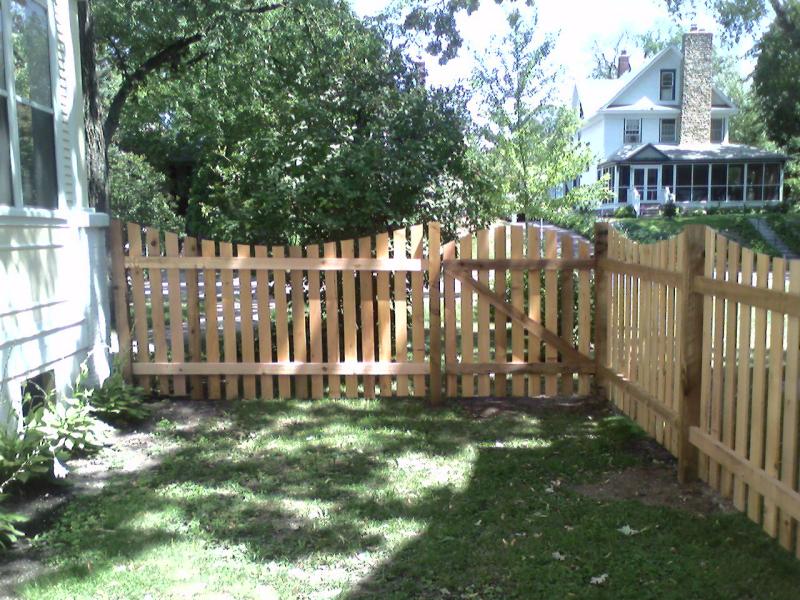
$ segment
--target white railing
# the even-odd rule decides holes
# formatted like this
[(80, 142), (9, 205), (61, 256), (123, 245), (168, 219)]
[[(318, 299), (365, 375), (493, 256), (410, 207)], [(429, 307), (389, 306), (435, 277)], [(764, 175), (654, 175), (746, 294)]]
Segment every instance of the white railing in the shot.
[(629, 197), (631, 200), (631, 204), (633, 208), (635, 213), (637, 216), (640, 214), (641, 202), (641, 196), (639, 192), (636, 188), (631, 188), (629, 191)]

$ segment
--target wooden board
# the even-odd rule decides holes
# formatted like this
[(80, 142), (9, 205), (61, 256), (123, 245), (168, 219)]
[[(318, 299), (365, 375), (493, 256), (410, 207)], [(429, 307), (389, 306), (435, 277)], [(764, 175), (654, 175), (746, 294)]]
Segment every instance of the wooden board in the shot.
[[(507, 355), (507, 331), (508, 321), (500, 311), (494, 310), (494, 347), (495, 353), (494, 362), (498, 364), (506, 364), (508, 360)], [(494, 255), (496, 260), (504, 260), (506, 256), (506, 248), (507, 238), (505, 225), (494, 228)], [(507, 291), (507, 282), (506, 278), (507, 272), (500, 267), (494, 270), (494, 290), (497, 295), (506, 299)], [(499, 397), (504, 397), (508, 395), (506, 374), (500, 373), (495, 373), (494, 382), (494, 396)]]
[[(308, 358), (308, 345), (306, 333), (306, 307), (304, 287), (304, 271), (299, 269), (291, 269), (289, 273), (291, 292), (292, 338), (292, 360), (296, 362), (306, 362)], [(296, 376), (294, 380), (295, 396), (302, 399), (308, 398), (308, 378), (304, 376)], [(301, 247), (295, 246), (289, 246), (289, 256), (296, 259), (303, 258), (303, 251)]]
[[(255, 362), (255, 341), (253, 320), (252, 272), (248, 269), (241, 269), (239, 273), (240, 326), (241, 344), (241, 361), (245, 363)], [(255, 376), (248, 375), (243, 378), (242, 387), (244, 398), (253, 399), (257, 397), (256, 382)], [(246, 244), (239, 244), (237, 248), (237, 257), (250, 257), (252, 248)]]
[[(342, 290), (343, 324), (344, 357), (346, 362), (357, 362), (356, 298), (355, 291), (355, 273), (351, 270), (342, 271)], [(345, 378), (346, 398), (358, 398), (358, 378), (354, 375), (349, 375)], [(351, 258), (354, 256), (354, 240), (343, 240), (341, 244), (341, 257)]]
[[(269, 272), (264, 269), (256, 271), (256, 299), (258, 311), (258, 358), (261, 363), (273, 363), (272, 342), (272, 312), (270, 303), (269, 280)], [(274, 398), (274, 384), (272, 375), (261, 375), (259, 383), (261, 397), (267, 399)], [(255, 246), (254, 253), (256, 257), (266, 257), (268, 253), (267, 246)]]
[[(234, 272), (230, 269), (224, 269), (219, 273), (222, 286), (222, 318), (223, 340), (223, 355), (225, 363), (234, 364), (238, 362), (237, 341), (237, 328), (235, 306), (235, 295), (233, 281)], [(225, 375), (225, 399), (232, 400), (239, 398), (239, 378), (234, 375)], [(225, 242), (220, 242), (219, 247), (220, 256), (226, 258), (233, 256), (233, 247), (231, 243)]]
[[(722, 412), (722, 441), (730, 448), (734, 449), (735, 425), (737, 346), (737, 312), (738, 304), (733, 301), (727, 301), (725, 306), (724, 359), (724, 382)], [(730, 241), (728, 245), (727, 268), (727, 281), (737, 281), (740, 268), (740, 245)], [(731, 498), (733, 491), (733, 478), (730, 472), (723, 469), (721, 475), (720, 491), (726, 497)]]
[[(474, 335), (473, 312), (473, 292), (470, 287), (460, 285), (460, 307), (461, 363), (465, 366), (471, 365), (474, 361)], [(461, 393), (463, 397), (473, 397), (475, 393), (475, 380), (473, 374), (465, 374), (460, 377), (461, 383)], [(459, 239), (459, 257), (465, 259), (470, 259), (472, 255), (473, 238), (470, 234)]]
[[(286, 282), (286, 272), (282, 270), (277, 270), (273, 272), (275, 304), (275, 330), (277, 359), (279, 363), (290, 363), (290, 355), (288, 317), (288, 308)], [(278, 376), (278, 394), (280, 398), (290, 398), (292, 394), (292, 380), (287, 376)], [(272, 247), (272, 257), (284, 257), (285, 249), (280, 246)]]
[[(205, 326), (206, 358), (207, 362), (219, 362), (220, 358), (219, 328), (218, 321), (217, 280), (216, 270), (212, 269), (203, 270), (203, 293), (205, 313)], [(221, 378), (217, 375), (208, 377), (208, 398), (214, 400), (221, 399)], [(216, 243), (211, 240), (201, 240), (202, 257), (216, 256)]]
[[(199, 362), (203, 360), (202, 351), (202, 336), (200, 318), (201, 311), (200, 304), (199, 282), (198, 271), (185, 271), (188, 327), (188, 357), (190, 361)], [(204, 398), (203, 382), (202, 377), (194, 376), (189, 379), (192, 399), (200, 399)], [(198, 240), (193, 237), (186, 237), (183, 244), (183, 256), (195, 256), (199, 255)]]
[[(149, 330), (147, 314), (144, 275), (142, 268), (133, 268), (130, 270), (132, 293), (134, 330), (137, 348), (135, 359), (137, 363), (146, 363), (150, 361), (149, 338)], [(143, 251), (141, 229), (138, 225), (128, 223), (127, 228), (129, 251), (129, 256), (141, 256)], [(149, 377), (144, 376), (137, 378), (138, 385), (149, 391), (151, 386), (151, 381)]]
[[(395, 354), (397, 363), (405, 363), (408, 359), (408, 290), (407, 271), (397, 270), (394, 274), (394, 302)], [(407, 257), (406, 237), (406, 229), (399, 229), (394, 231), (392, 237), (393, 245), (392, 252), (395, 259)], [(408, 378), (399, 374), (396, 378), (396, 394), (400, 397), (408, 396)]]
[[(545, 271), (545, 327), (552, 332), (558, 332), (558, 273), (554, 271)], [(545, 232), (545, 258), (556, 259), (558, 250), (558, 240), (556, 231), (548, 228)], [(546, 375), (545, 380), (545, 396), (556, 396), (559, 391), (559, 378), (554, 375)], [(558, 362), (558, 352), (552, 344), (545, 344), (545, 362)]]
[[(369, 271), (359, 271), (360, 308), (361, 352), (361, 362), (375, 362), (375, 322), (373, 289), (373, 273)], [(372, 251), (372, 237), (364, 237), (359, 239), (358, 249), (359, 257), (364, 258), (371, 257)], [(369, 398), (375, 398), (375, 377), (367, 374), (363, 379), (364, 397)]]
[[(323, 363), (323, 337), (321, 291), (320, 271), (312, 270), (308, 272), (308, 321), (309, 331), (308, 335), (309, 343), (309, 358), (311, 363)], [(324, 399), (324, 381), (321, 375), (311, 376), (311, 399)], [(319, 245), (309, 245), (306, 250), (308, 258), (315, 258), (319, 256)]]
[[(378, 356), (380, 362), (392, 362), (392, 329), (390, 283), (390, 273), (385, 271), (379, 271), (376, 276), (377, 296)], [(377, 259), (389, 259), (389, 236), (385, 232), (376, 236), (375, 254)], [(392, 396), (392, 379), (387, 375), (379, 377), (380, 395), (386, 397)]]
[[(423, 362), (427, 354), (425, 339), (425, 304), (423, 288), (423, 273), (415, 270), (411, 276), (412, 335), (412, 353), (414, 362)], [(423, 225), (415, 225), (410, 228), (411, 258), (422, 259), (423, 253)], [(425, 376), (416, 376), (413, 381), (414, 385), (413, 393), (415, 397), (423, 397), (425, 393)]]
[[(793, 490), (798, 490), (798, 467), (800, 446), (798, 442), (800, 429), (800, 391), (797, 384), (800, 380), (800, 318), (789, 316), (787, 326), (786, 343), (787, 347), (785, 379), (787, 384), (785, 394), (781, 449), (782, 455), (780, 480)], [(797, 520), (784, 510), (780, 510), (779, 541), (784, 548), (791, 549), (794, 539), (797, 534)], [(789, 293), (797, 296), (800, 303), (800, 259), (790, 262)], [(795, 551), (800, 559), (800, 542)]]
[[(168, 353), (163, 293), (163, 279), (161, 269), (151, 267), (148, 271), (150, 286), (150, 301), (152, 328), (152, 333), (154, 348), (154, 362), (166, 362)], [(161, 256), (160, 230), (153, 228), (147, 228), (146, 235), (147, 252), (148, 256)], [(170, 395), (170, 382), (168, 377), (162, 376), (158, 378), (158, 390), (163, 395)]]
[[(538, 269), (528, 270), (528, 317), (535, 321), (541, 321), (541, 275)], [(527, 230), (527, 257), (532, 260), (537, 260), (541, 258), (540, 228), (528, 225)], [(527, 335), (528, 342), (527, 347), (528, 354), (526, 359), (530, 363), (541, 363), (542, 355), (541, 339), (528, 330)], [(531, 374), (528, 378), (528, 396), (532, 397), (539, 396), (542, 392), (541, 377)]]
[[(739, 330), (737, 378), (737, 400), (735, 434), (735, 453), (743, 459), (749, 457), (750, 409), (751, 385), (751, 354), (752, 310), (750, 306), (740, 303), (739, 316)], [(741, 255), (741, 284), (752, 285), (754, 254), (752, 250), (744, 248)], [(734, 486), (733, 501), (736, 508), (741, 511), (746, 510), (746, 485), (743, 479), (734, 477)]]
[[(578, 348), (581, 353), (587, 355), (590, 353), (591, 332), (591, 279), (589, 271), (580, 271), (578, 275)], [(578, 394), (584, 396), (590, 393), (591, 378), (587, 375), (581, 374), (578, 379)], [(579, 258), (589, 259), (591, 253), (591, 247), (589, 243), (582, 241), (579, 245)]]
[[(445, 352), (446, 392), (449, 398), (457, 396), (458, 392), (458, 379), (451, 369), (457, 365), (457, 341), (456, 290), (455, 279), (446, 268), (443, 275), (444, 295)], [(444, 260), (454, 259), (456, 254), (456, 242), (449, 242), (443, 246), (443, 256)]]
[[(561, 289), (561, 336), (570, 346), (575, 345), (573, 337), (575, 321), (574, 317), (575, 313), (574, 306), (575, 301), (574, 292), (574, 270), (566, 268), (560, 271)], [(561, 234), (561, 250), (563, 259), (574, 259), (574, 243), (570, 234)], [(571, 374), (564, 374), (561, 378), (561, 393), (565, 395), (574, 395), (574, 382)]]
[[(478, 308), (478, 362), (484, 364), (490, 362), (490, 306), (486, 298), (479, 294), (477, 298)], [(485, 259), (490, 258), (489, 239), (489, 231), (483, 230), (477, 232), (477, 257)], [(489, 375), (479, 375), (477, 379), (477, 396), (482, 397), (488, 397), (491, 393)], [(489, 271), (478, 271), (478, 281), (488, 287), (489, 281)]]
[[(511, 272), (511, 303), (520, 313), (524, 311), (523, 271), (515, 270)], [(524, 329), (512, 326), (511, 331), (512, 336), (511, 347), (511, 355), (512, 363), (521, 364), (525, 362)], [(524, 230), (521, 225), (511, 225), (510, 230), (510, 246), (512, 259), (521, 259), (523, 255)], [(511, 388), (512, 395), (516, 397), (522, 397), (526, 395), (525, 377), (522, 373), (512, 375)]]
[(428, 223), (429, 258), (429, 268), (428, 272), (429, 290), (430, 330), (430, 385), (429, 396), (432, 403), (436, 404), (441, 401), (442, 391), (441, 365), (442, 361), (441, 318), (441, 228), (439, 223)]
[[(168, 302), (170, 322), (170, 350), (171, 360), (175, 362), (185, 362), (185, 350), (183, 308), (181, 288), (181, 273), (176, 269), (172, 269), (167, 272), (168, 290)], [(178, 235), (167, 232), (165, 236), (165, 250), (167, 256), (178, 256), (180, 252)], [(176, 376), (173, 380), (174, 396), (185, 396), (187, 391), (186, 377)]]
[[(784, 391), (784, 337), (785, 319), (783, 314), (770, 311), (769, 354), (769, 368), (767, 390), (765, 450), (765, 470), (768, 476), (778, 479), (780, 470), (780, 450), (781, 436), (777, 426), (782, 420), (782, 407)], [(763, 527), (766, 533), (772, 537), (776, 537), (778, 532), (778, 509), (774, 502), (766, 498), (764, 505)], [(773, 258), (772, 265), (771, 290), (785, 292), (786, 261), (782, 258)], [(795, 388), (798, 382), (794, 382)]]
[[(338, 272), (332, 271), (325, 274), (325, 322), (327, 338), (326, 343), (326, 363), (335, 364), (339, 362), (341, 358), (340, 335), (339, 321), (340, 317)], [(330, 374), (328, 378), (328, 395), (332, 398), (341, 398), (341, 379), (339, 375)], [(324, 244), (324, 254), (326, 258), (333, 258), (337, 256), (337, 246), (336, 241)]]
[(119, 346), (119, 357), (123, 377), (126, 382), (132, 383), (132, 341), (130, 327), (128, 296), (128, 286), (127, 275), (124, 265), (124, 248), (122, 224), (118, 219), (112, 219), (109, 231), (109, 238), (112, 267), (112, 293), (114, 301), (114, 324)]
[[(754, 326), (754, 351), (752, 385), (753, 390), (751, 410), (750, 461), (756, 468), (761, 469), (764, 465), (764, 423), (766, 416), (766, 361), (767, 311), (761, 308), (756, 308)], [(761, 288), (767, 288), (770, 265), (770, 259), (767, 255), (758, 254), (756, 258), (756, 285)], [(748, 501), (748, 517), (755, 521), (760, 522), (762, 507), (762, 498), (756, 489), (750, 487)]]

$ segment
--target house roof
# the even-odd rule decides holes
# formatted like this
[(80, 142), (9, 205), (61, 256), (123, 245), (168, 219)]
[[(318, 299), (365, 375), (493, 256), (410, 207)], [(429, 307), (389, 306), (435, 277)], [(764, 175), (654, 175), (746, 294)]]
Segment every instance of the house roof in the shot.
[[(640, 107), (641, 101), (634, 104), (624, 104), (614, 105), (614, 101), (621, 96), (624, 91), (628, 89), (645, 73), (665, 55), (671, 53), (682, 54), (676, 46), (670, 46), (651, 57), (638, 68), (627, 72), (621, 77), (614, 79), (589, 79), (576, 82), (575, 87), (577, 98), (583, 110), (584, 121), (590, 120), (600, 112), (610, 111), (614, 112), (652, 110), (667, 108), (678, 109), (678, 107), (662, 105), (647, 101), (647, 107)], [(713, 86), (713, 91), (716, 101), (715, 108), (736, 108), (735, 104), (717, 86)]]
[(604, 161), (604, 164), (613, 163), (654, 161), (659, 162), (738, 161), (757, 161), (762, 162), (771, 161), (786, 162), (787, 156), (783, 154), (741, 144), (711, 144), (689, 145), (659, 144), (627, 144), (622, 146)]

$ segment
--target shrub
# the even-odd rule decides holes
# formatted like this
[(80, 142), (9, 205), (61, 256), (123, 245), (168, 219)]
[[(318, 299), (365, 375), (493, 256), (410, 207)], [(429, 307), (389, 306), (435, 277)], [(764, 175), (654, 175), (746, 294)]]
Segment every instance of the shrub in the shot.
[(667, 202), (662, 209), (662, 215), (667, 218), (674, 218), (677, 214), (677, 205), (673, 202)]
[(627, 206), (619, 207), (614, 213), (614, 217), (619, 219), (628, 218), (634, 218), (637, 216), (635, 211), (633, 207), (629, 205), (625, 205)]
[(146, 393), (142, 388), (128, 384), (124, 381), (118, 363), (111, 374), (100, 388), (84, 392), (87, 400), (93, 408), (98, 417), (107, 422), (116, 424), (123, 423), (132, 423), (141, 421), (147, 418), (151, 412), (143, 403)]
[[(0, 502), (8, 489), (14, 485), (51, 474), (54, 478), (63, 478), (69, 473), (63, 462), (72, 455), (96, 449), (103, 444), (103, 426), (92, 415), (93, 409), (80, 392), (69, 398), (59, 398), (55, 392), (41, 390), (42, 398), (34, 399), (31, 394), (26, 394), (22, 402), (22, 427), (0, 430)], [(15, 542), (23, 534), (13, 525), (23, 519), (16, 515), (0, 511), (0, 546)], [(83, 389), (82, 383), (87, 374), (86, 366), (82, 365), (81, 372), (75, 385), (76, 389)]]
[[(11, 513), (7, 513), (0, 510), (0, 548), (4, 548), (14, 543), (19, 539), (24, 536), (24, 533), (17, 529), (15, 524), (23, 522), (26, 519), (23, 516)], [(0, 494), (0, 504), (6, 496)]]

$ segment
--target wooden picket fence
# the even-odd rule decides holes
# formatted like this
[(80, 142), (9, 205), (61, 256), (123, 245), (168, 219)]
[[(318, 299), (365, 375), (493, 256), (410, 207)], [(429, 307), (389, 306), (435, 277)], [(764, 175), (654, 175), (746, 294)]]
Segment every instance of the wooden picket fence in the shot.
[(681, 481), (701, 477), (798, 556), (800, 401), (800, 263), (757, 254), (702, 226), (689, 226), (675, 238), (653, 244), (637, 244), (603, 223), (596, 226), (594, 245), (557, 230), (529, 225), (499, 225), (442, 245), (438, 223), (361, 238), (304, 247), (265, 247), (187, 238), (116, 221), (110, 227), (116, 324), (126, 377), (162, 394), (198, 398), (416, 396), (438, 401), (443, 397), (569, 395), (590, 393), (593, 385), (676, 457)]
[(441, 387), (441, 363), (428, 357), (440, 355), (440, 329), (438, 305), (440, 240), (439, 225), (434, 223), (370, 237), (305, 247), (254, 246), (186, 237), (180, 245), (177, 235), (152, 229), (114, 221), (111, 227), (112, 262), (117, 329), (122, 353), (128, 356), (124, 370), (142, 386), (166, 395), (216, 399), (292, 397), (303, 398), (373, 396), (437, 396)]
[(679, 475), (684, 481), (698, 475), (789, 549), (800, 555), (798, 532), (800, 513), (798, 442), (800, 435), (800, 377), (800, 261), (788, 262), (743, 248), (707, 227), (690, 226), (674, 239), (653, 244), (638, 244), (601, 225), (597, 235), (598, 271), (598, 322), (607, 333), (596, 349), (599, 372), (613, 402), (679, 459)]

